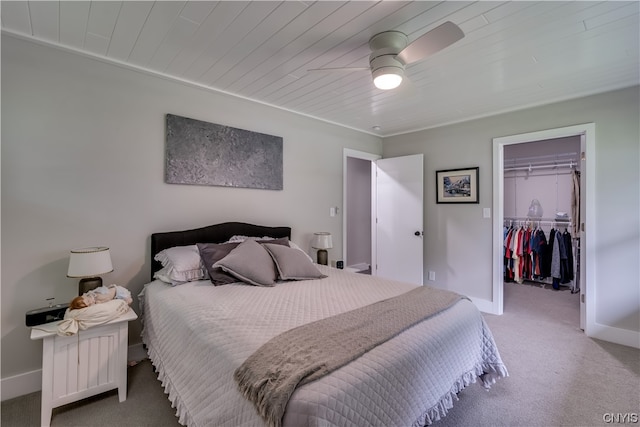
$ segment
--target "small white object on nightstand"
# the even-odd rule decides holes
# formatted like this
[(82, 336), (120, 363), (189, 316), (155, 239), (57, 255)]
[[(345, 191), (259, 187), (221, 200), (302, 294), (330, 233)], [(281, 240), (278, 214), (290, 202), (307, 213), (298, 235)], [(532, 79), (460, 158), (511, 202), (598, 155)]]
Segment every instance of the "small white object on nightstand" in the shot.
[(127, 364), (128, 322), (139, 317), (130, 308), (127, 313), (107, 323), (81, 331), (77, 335), (67, 336), (57, 336), (56, 327), (59, 321), (32, 328), (31, 333), (31, 340), (43, 339), (42, 393), (41, 426), (50, 426), (52, 409), (72, 402), (117, 388), (120, 403), (126, 400), (127, 386)]

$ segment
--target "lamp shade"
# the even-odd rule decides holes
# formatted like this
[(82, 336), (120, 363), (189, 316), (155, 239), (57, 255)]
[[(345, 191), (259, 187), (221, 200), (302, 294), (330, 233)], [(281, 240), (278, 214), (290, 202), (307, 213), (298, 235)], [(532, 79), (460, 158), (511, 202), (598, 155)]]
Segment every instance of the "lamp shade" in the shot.
[(313, 237), (311, 246), (315, 249), (328, 249), (332, 248), (332, 238), (330, 232), (316, 232)]
[(67, 277), (74, 278), (84, 278), (97, 276), (111, 272), (113, 269), (109, 248), (105, 247), (87, 247), (89, 248), (73, 249), (70, 252), (70, 256)]

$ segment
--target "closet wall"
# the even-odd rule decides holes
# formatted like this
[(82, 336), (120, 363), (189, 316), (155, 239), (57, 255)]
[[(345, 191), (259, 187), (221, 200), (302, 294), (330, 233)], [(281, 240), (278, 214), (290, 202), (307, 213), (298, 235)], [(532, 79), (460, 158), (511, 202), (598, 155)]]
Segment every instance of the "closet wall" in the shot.
[(532, 200), (538, 200), (543, 211), (542, 217), (554, 219), (558, 212), (571, 213), (572, 175), (574, 170), (579, 170), (580, 162), (580, 136), (566, 138), (510, 145), (506, 146), (504, 150), (504, 218), (527, 218)]

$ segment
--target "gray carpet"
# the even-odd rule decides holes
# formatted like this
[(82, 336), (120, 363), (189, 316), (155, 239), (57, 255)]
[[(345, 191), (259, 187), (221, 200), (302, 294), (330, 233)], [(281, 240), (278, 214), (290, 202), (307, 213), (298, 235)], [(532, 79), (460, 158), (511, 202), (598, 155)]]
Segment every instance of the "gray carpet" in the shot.
[[(51, 427), (113, 427), (117, 426), (126, 427), (176, 427), (180, 426), (175, 416), (175, 412), (165, 394), (149, 360), (145, 360), (128, 368), (128, 391), (127, 400), (119, 404), (117, 389), (54, 409), (51, 422)], [(40, 426), (40, 415), (41, 393), (37, 392), (2, 402), (1, 409), (1, 427), (32, 427)]]
[(507, 283), (505, 287), (504, 314), (500, 316), (484, 315), (494, 336), (504, 362), (509, 370), (510, 377), (497, 382), (488, 393), (476, 384), (468, 387), (459, 394), (459, 400), (444, 418), (438, 423), (438, 427), (451, 426), (593, 426), (608, 425), (604, 419), (606, 413), (639, 413), (640, 409), (640, 350), (588, 338), (579, 328), (579, 294), (573, 294), (566, 288), (556, 291), (548, 287), (544, 289), (538, 285)]
[[(473, 384), (461, 392), (457, 401), (446, 417), (436, 423), (437, 427), (460, 426), (593, 426), (608, 425), (603, 418), (607, 414), (638, 414), (640, 410), (640, 350), (587, 338), (579, 329), (578, 295), (565, 290), (556, 291), (533, 285), (505, 284), (505, 310), (502, 316), (485, 315), (511, 376), (498, 382), (487, 392), (478, 384)], [(52, 426), (100, 427), (105, 426), (172, 426), (179, 426), (174, 412), (148, 360), (128, 369), (128, 399), (119, 404), (116, 390), (53, 410)], [(1, 406), (1, 423), (3, 427), (40, 426), (40, 392), (3, 402)]]

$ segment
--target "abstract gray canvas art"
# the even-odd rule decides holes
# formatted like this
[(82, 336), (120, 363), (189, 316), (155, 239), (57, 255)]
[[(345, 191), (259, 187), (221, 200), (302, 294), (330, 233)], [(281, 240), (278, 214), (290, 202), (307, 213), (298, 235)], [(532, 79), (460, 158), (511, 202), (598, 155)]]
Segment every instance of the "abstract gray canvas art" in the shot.
[(165, 182), (173, 184), (188, 184), (278, 190), (283, 190), (283, 138), (279, 137), (168, 114), (166, 118), (166, 157)]

